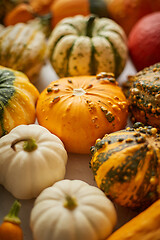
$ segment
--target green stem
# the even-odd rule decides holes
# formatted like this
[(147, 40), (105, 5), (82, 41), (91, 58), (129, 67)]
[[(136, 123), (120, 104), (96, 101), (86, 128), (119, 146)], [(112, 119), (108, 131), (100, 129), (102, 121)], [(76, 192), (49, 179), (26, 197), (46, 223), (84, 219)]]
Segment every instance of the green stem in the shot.
[(24, 140), (24, 143), (23, 147), (24, 151), (31, 152), (37, 149), (37, 145), (35, 140), (32, 138), (27, 139), (25, 142)]
[(4, 221), (7, 221), (13, 223), (20, 224), (21, 222), (20, 217), (19, 219), (18, 215), (21, 205), (16, 199), (12, 206), (8, 214), (4, 217)]
[(94, 24), (94, 23), (96, 16), (95, 15), (91, 15), (89, 18), (87, 23), (86, 36), (91, 37), (92, 37), (92, 32)]
[(77, 202), (75, 198), (68, 195), (66, 195), (66, 200), (65, 198), (64, 205), (63, 206), (68, 209), (71, 210), (75, 209), (77, 206)]

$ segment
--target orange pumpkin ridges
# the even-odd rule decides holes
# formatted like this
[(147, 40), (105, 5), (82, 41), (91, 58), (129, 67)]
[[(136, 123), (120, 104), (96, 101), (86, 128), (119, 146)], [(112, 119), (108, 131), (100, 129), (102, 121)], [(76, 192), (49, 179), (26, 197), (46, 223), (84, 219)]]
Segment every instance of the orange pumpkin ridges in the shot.
[(37, 117), (39, 124), (45, 127), (60, 138), (69, 152), (80, 153), (90, 153), (90, 148), (95, 142), (97, 138), (101, 137), (106, 133), (112, 132), (125, 127), (128, 114), (128, 104), (124, 95), (119, 85), (118, 87), (113, 74), (102, 73), (95, 76), (86, 76), (62, 78), (51, 83), (41, 94), (37, 103)]
[(4, 221), (3, 222), (0, 226), (0, 239), (3, 240), (23, 240), (23, 232), (21, 227), (20, 226), (21, 221), (20, 220), (18, 216), (18, 215), (21, 205), (18, 201), (15, 201), (12, 206), (10, 211), (8, 215), (4, 217)]

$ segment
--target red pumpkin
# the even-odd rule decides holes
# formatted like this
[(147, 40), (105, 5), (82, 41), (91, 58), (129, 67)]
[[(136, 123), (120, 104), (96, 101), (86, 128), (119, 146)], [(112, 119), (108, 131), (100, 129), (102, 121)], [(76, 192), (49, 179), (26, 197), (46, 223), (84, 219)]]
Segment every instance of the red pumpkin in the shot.
[(129, 34), (128, 45), (131, 58), (137, 70), (139, 71), (156, 63), (160, 62), (160, 11), (145, 16), (138, 21)]

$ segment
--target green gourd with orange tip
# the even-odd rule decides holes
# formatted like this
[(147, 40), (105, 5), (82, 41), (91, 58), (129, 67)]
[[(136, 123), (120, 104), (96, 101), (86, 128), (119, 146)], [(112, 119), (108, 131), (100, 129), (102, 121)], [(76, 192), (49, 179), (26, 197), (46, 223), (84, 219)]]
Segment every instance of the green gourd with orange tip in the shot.
[(22, 229), (20, 225), (21, 221), (18, 215), (21, 205), (17, 200), (15, 200), (11, 208), (9, 214), (4, 217), (4, 221), (3, 222), (0, 226), (0, 239), (3, 240), (23, 240), (23, 233)]

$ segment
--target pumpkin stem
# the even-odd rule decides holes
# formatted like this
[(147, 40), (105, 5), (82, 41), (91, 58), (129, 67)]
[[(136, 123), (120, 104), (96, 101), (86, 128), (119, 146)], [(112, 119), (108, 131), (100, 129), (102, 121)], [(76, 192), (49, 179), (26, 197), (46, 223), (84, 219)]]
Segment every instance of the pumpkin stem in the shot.
[(37, 145), (34, 139), (32, 138), (27, 139), (24, 143), (23, 148), (23, 149), (28, 152), (31, 152), (37, 149)]
[(85, 94), (86, 93), (84, 89), (80, 88), (76, 89), (73, 89), (73, 94), (77, 96), (81, 96)]
[(21, 222), (20, 218), (18, 216), (19, 211), (21, 206), (20, 201), (19, 203), (16, 199), (12, 206), (8, 214), (4, 217), (4, 221), (5, 221), (18, 224), (18, 226)]
[(95, 15), (90, 15), (89, 19), (88, 19), (86, 31), (86, 36), (91, 37), (92, 37), (92, 32), (94, 21), (96, 17)]
[(64, 207), (70, 209), (68, 210), (72, 210), (76, 208), (77, 206), (77, 202), (75, 198), (68, 195), (66, 195), (66, 198), (64, 202), (64, 206), (63, 204)]

